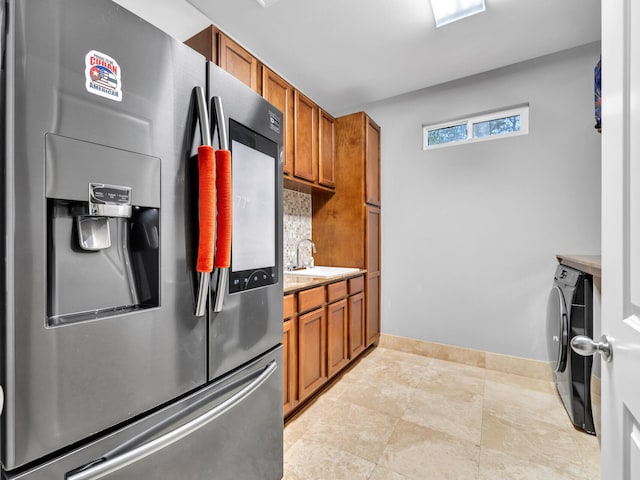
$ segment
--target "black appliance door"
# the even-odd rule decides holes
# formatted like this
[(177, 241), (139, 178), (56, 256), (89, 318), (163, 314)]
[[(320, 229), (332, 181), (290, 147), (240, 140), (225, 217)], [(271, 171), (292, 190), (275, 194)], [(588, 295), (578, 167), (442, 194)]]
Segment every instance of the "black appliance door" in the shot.
[(555, 285), (549, 294), (547, 306), (547, 348), (551, 367), (554, 372), (563, 372), (566, 367), (568, 344), (568, 315), (564, 296), (559, 286)]
[[(7, 293), (3, 300), (2, 382), (7, 395), (2, 419), (2, 465), (10, 471), (88, 439), (204, 385), (207, 375), (207, 320), (195, 317), (191, 275), (188, 269), (185, 221), (185, 164), (189, 159), (192, 140), (192, 92), (195, 85), (206, 86), (206, 61), (199, 55), (114, 3), (101, 0), (13, 0), (8, 6), (6, 57), (7, 130), (3, 155), (6, 196), (4, 220)], [(80, 223), (87, 208), (90, 188), (132, 204), (132, 217)], [(100, 242), (87, 241), (84, 250), (78, 246), (79, 229), (85, 228), (86, 240), (101, 234)]]

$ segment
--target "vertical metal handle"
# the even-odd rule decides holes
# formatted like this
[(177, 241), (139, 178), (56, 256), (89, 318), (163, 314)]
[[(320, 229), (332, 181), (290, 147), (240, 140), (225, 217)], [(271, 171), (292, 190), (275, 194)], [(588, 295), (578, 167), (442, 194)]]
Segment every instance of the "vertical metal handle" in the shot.
[[(215, 118), (215, 123), (218, 133), (219, 147), (219, 151), (229, 151), (229, 143), (225, 117), (223, 107), (222, 99), (217, 96), (212, 97), (213, 105), (212, 113)], [(218, 277), (214, 302), (213, 307), (213, 311), (217, 313), (222, 311), (224, 298), (227, 286), (229, 272), (227, 267), (222, 267), (218, 269)], [(231, 203), (227, 204), (225, 202), (218, 201), (219, 208), (224, 202), (230, 211), (223, 211), (220, 216), (231, 220)], [(216, 251), (216, 255), (221, 254), (228, 256), (230, 252), (220, 252)], [(230, 243), (222, 247), (230, 250), (231, 246)], [(230, 187), (230, 180), (229, 178), (229, 189)], [(217, 227), (220, 228), (220, 223)]]
[[(202, 145), (211, 146), (211, 138), (209, 118), (207, 111), (206, 99), (204, 89), (197, 85), (194, 89), (196, 101), (198, 118), (200, 126), (201, 139)], [(198, 272), (198, 290), (196, 299), (195, 316), (199, 317), (204, 315), (206, 311), (206, 305), (209, 291), (210, 273), (204, 272)]]

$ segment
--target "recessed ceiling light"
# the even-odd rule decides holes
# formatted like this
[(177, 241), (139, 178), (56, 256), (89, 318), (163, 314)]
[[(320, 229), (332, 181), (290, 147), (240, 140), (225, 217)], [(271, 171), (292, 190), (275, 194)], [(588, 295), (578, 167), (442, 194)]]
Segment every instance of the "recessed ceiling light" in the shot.
[(278, 2), (280, 0), (256, 0), (258, 4), (265, 8), (269, 7)]
[(485, 11), (485, 0), (431, 0), (432, 7), (434, 14), (437, 27), (440, 27), (463, 18)]

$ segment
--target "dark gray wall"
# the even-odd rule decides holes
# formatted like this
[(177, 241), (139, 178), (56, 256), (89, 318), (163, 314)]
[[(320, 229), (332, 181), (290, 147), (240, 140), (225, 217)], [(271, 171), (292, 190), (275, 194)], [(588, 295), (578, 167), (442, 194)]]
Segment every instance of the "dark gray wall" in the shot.
[[(385, 333), (541, 360), (547, 359), (545, 335), (546, 303), (556, 265), (555, 253), (598, 254), (600, 250), (600, 135), (593, 129), (593, 68), (600, 55), (600, 43), (595, 43), (361, 107), (382, 127), (382, 329)], [(530, 104), (530, 135), (425, 151), (421, 149), (421, 126), (525, 102)]]

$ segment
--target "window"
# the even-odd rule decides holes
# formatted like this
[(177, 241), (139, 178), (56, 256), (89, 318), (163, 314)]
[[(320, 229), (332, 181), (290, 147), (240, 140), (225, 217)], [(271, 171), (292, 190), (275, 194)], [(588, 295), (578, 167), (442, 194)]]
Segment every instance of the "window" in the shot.
[(484, 114), (479, 114), (466, 118), (438, 124), (423, 126), (423, 150), (425, 150), (447, 146), (527, 134), (529, 109), (528, 105), (520, 106)]

